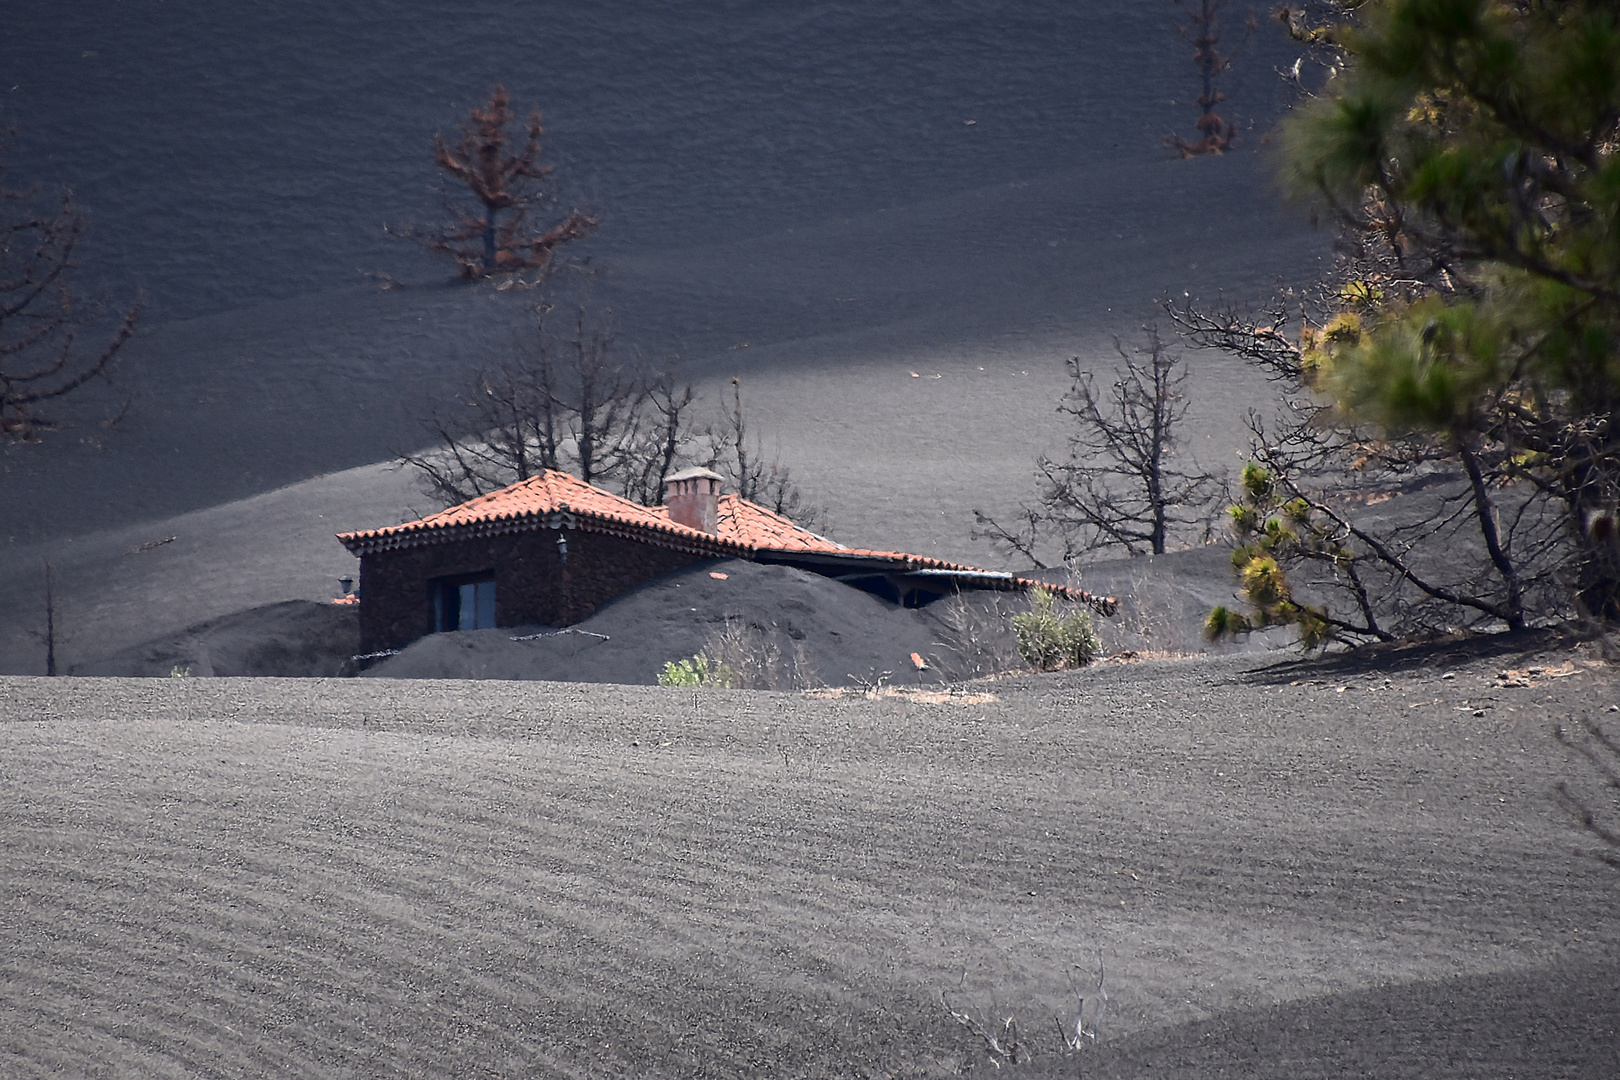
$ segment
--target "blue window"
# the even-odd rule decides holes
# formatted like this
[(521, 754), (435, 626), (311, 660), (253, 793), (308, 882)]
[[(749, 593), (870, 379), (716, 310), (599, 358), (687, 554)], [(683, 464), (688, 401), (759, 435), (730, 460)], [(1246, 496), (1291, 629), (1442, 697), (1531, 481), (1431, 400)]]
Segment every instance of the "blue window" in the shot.
[(442, 579), (435, 583), (434, 595), (435, 607), (435, 629), (442, 632), (493, 628), (496, 624), (495, 582), (492, 574)]

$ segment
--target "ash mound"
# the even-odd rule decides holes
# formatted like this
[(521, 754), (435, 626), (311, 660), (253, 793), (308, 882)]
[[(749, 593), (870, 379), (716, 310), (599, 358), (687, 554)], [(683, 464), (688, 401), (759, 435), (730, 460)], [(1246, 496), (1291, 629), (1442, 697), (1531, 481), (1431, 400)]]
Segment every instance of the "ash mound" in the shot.
[[(211, 619), (69, 666), (70, 674), (131, 677), (202, 676), (326, 677), (360, 674), (372, 678), (534, 680), (654, 685), (665, 664), (703, 654), (730, 667), (735, 685), (746, 688), (793, 689), (892, 682), (912, 686), (1024, 671), (1010, 617), (1028, 608), (1025, 597), (992, 591), (967, 592), (918, 609), (903, 608), (836, 580), (794, 568), (733, 560), (703, 561), (628, 591), (570, 628), (531, 626), (430, 634), (392, 655), (360, 659), (357, 608), (299, 599), (263, 604)], [(1200, 638), (1203, 616), (1232, 593), (1225, 548), (1209, 547), (1162, 556), (1117, 560), (1088, 567), (1078, 583), (1121, 601), (1117, 617), (1096, 620), (1106, 655), (1182, 655), (1212, 648)], [(1268, 651), (1287, 643), (1258, 633), (1253, 640), (1225, 645), (1223, 651)], [(922, 657), (927, 666), (918, 671), (911, 655)]]
[[(262, 605), (197, 624), (71, 667), (70, 674), (131, 677), (202, 676), (327, 677), (358, 674), (373, 678), (531, 680), (654, 685), (665, 664), (702, 654), (729, 667), (739, 688), (789, 689), (894, 681), (927, 684), (1009, 670), (1020, 665), (1008, 616), (1024, 607), (1023, 599), (999, 593), (969, 593), (917, 609), (903, 608), (836, 580), (793, 568), (733, 560), (700, 562), (631, 590), (573, 627), (531, 626), (430, 634), (391, 656), (356, 660), (359, 636), (356, 607), (296, 599)], [(917, 670), (911, 655), (923, 657), (928, 667)]]
[(248, 609), (195, 625), (175, 635), (166, 635), (120, 651), (102, 659), (72, 666), (71, 675), (148, 677), (178, 675), (228, 677), (232, 676), (313, 677), (337, 675), (359, 646), (358, 614), (352, 605), (325, 604), (306, 600), (289, 600)]
[[(960, 644), (950, 623), (965, 606), (994, 603), (994, 597), (947, 599), (923, 609), (905, 609), (832, 579), (798, 569), (734, 560), (714, 560), (695, 564), (631, 590), (576, 625), (565, 628), (503, 628), (428, 635), (364, 672), (369, 677), (456, 679), (536, 680), (654, 684), (665, 663), (702, 653), (731, 667), (741, 685), (777, 689), (874, 681), (886, 671), (895, 679), (935, 681), (960, 668)], [(927, 657), (929, 669), (917, 673), (910, 654)]]

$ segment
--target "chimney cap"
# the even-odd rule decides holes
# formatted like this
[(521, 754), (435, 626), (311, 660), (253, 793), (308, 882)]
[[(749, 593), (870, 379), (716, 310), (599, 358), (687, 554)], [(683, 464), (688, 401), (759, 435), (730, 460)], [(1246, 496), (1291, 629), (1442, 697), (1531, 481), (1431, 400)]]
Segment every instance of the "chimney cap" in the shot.
[(665, 485), (681, 481), (706, 478), (721, 482), (725, 481), (723, 476), (711, 470), (701, 467), (692, 467), (667, 476), (664, 481)]

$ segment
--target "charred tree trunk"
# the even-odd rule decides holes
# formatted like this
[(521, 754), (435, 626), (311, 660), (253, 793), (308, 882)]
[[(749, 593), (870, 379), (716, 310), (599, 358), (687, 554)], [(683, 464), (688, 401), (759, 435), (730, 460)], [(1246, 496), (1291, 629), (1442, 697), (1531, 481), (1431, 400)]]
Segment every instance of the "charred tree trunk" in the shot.
[(1202, 91), (1197, 100), (1201, 112), (1195, 125), (1200, 135), (1196, 141), (1189, 142), (1174, 134), (1165, 137), (1165, 141), (1184, 157), (1223, 153), (1232, 146), (1236, 132), (1235, 126), (1220, 115), (1215, 108), (1227, 99), (1220, 87), (1220, 79), (1230, 66), (1230, 58), (1219, 51), (1220, 37), (1217, 24), (1217, 14), (1221, 5), (1220, 0), (1199, 0), (1198, 7), (1189, 13), (1183, 32), (1194, 44), (1193, 65), (1198, 68)]
[(45, 639), (47, 653), (46, 662), (46, 673), (50, 678), (57, 675), (55, 616), (54, 608), (53, 569), (48, 560), (44, 564), (46, 626)]

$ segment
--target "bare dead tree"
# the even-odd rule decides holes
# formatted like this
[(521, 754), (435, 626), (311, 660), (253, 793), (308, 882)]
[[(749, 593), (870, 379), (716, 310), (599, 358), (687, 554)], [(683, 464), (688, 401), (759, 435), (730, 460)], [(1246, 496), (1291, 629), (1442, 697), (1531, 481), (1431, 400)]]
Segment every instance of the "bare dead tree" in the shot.
[[(1200, 137), (1191, 143), (1175, 133), (1163, 138), (1182, 158), (1223, 153), (1231, 147), (1236, 135), (1236, 127), (1215, 110), (1227, 98), (1219, 83), (1231, 64), (1231, 56), (1219, 51), (1220, 35), (1217, 16), (1222, 5), (1221, 0), (1189, 0), (1189, 12), (1181, 33), (1194, 44), (1193, 64), (1198, 69), (1202, 90), (1197, 100), (1201, 112), (1195, 125)], [(1253, 19), (1251, 14), (1248, 29), (1252, 33)], [(1175, 0), (1178, 7), (1183, 0)]]
[(689, 411), (694, 393), (668, 373), (651, 376), (617, 359), (610, 315), (595, 317), (581, 306), (573, 310), (560, 331), (550, 310), (539, 311), (534, 346), (524, 356), (481, 373), (472, 387), (448, 413), (439, 410), (427, 424), (434, 443), (422, 452), (401, 455), (401, 462), (417, 469), (425, 489), (445, 505), (454, 505), (550, 470), (568, 471), (588, 483), (612, 487), (637, 501), (658, 502), (664, 478), (674, 468), (689, 437)]
[(722, 474), (738, 495), (787, 518), (805, 528), (816, 528), (826, 515), (823, 508), (807, 502), (792, 479), (789, 467), (774, 458), (767, 460), (757, 437), (750, 437), (740, 392), (740, 377), (731, 379), (732, 395), (730, 406), (707, 431), (708, 451), (704, 466)]
[(0, 161), (0, 440), (35, 441), (40, 432), (58, 427), (60, 422), (41, 410), (106, 375), (120, 351), (134, 333), (141, 305), (129, 307), (102, 346), (83, 349), (79, 339), (99, 314), (99, 306), (86, 301), (70, 284), (76, 255), (85, 232), (85, 221), (67, 191), (42, 208), (37, 189), (16, 190), (4, 187), (4, 164)]
[(47, 560), (44, 565), (46, 624), (45, 634), (47, 651), (47, 676), (55, 676), (57, 672), (56, 665), (56, 637), (53, 569)]
[(662, 503), (664, 479), (687, 465), (702, 464), (721, 473), (736, 493), (808, 528), (817, 522), (821, 509), (805, 502), (785, 465), (764, 456), (743, 412), (739, 380), (733, 380), (731, 404), (717, 422), (700, 428), (691, 422), (697, 395), (671, 372), (647, 373), (641, 365), (617, 359), (610, 315), (595, 316), (578, 306), (564, 320), (542, 308), (533, 346), (519, 357), (481, 372), (451, 406), (437, 410), (425, 424), (431, 444), (421, 451), (398, 455), (401, 463), (416, 469), (423, 490), (445, 506), (457, 505), (549, 470), (561, 470), (647, 506)]
[(558, 247), (590, 236), (600, 221), (576, 208), (551, 225), (533, 223), (530, 218), (550, 209), (558, 201), (551, 177), (555, 167), (541, 164), (543, 127), (540, 110), (534, 110), (516, 133), (511, 130), (517, 118), (505, 88), (498, 84), (486, 105), (472, 109), (453, 145), (437, 134), (433, 141), (433, 160), (449, 179), (466, 188), (479, 206), (471, 213), (452, 205), (446, 193), (445, 208), (451, 221), (433, 230), (405, 229), (403, 234), (451, 257), (466, 280), (478, 280), (497, 273), (545, 269)]
[(525, 365), (511, 362), (480, 373), (472, 390), (458, 399), (451, 411), (437, 410), (426, 424), (435, 441), (427, 450), (399, 455), (401, 464), (417, 468), (423, 489), (445, 506), (455, 505), (539, 474), (556, 463), (556, 430), (552, 423), (550, 399), (540, 384), (544, 376)]
[(644, 383), (642, 408), (638, 411), (636, 424), (627, 437), (621, 491), (625, 497), (646, 505), (655, 505), (663, 500), (663, 479), (676, 471), (688, 453), (688, 448), (695, 436), (690, 420), (691, 410), (695, 402), (695, 392), (690, 384), (679, 384), (673, 372), (665, 372)]
[(54, 596), (54, 570), (48, 559), (43, 561), (43, 571), (45, 626), (43, 631), (30, 631), (30, 635), (44, 645), (46, 650), (46, 675), (53, 678), (57, 673), (57, 649), (58, 637), (56, 627), (56, 612)]
[(612, 353), (614, 341), (610, 315), (593, 321), (582, 306), (576, 310), (570, 330), (556, 335), (542, 322), (538, 345), (542, 362), (554, 375), (559, 369), (567, 374), (563, 379), (554, 379), (551, 403), (562, 422), (573, 451), (574, 473), (589, 485), (619, 479), (645, 402), (645, 385), (639, 373), (615, 360)]
[(1019, 525), (1008, 527), (976, 509), (977, 535), (1043, 568), (1042, 553), (1051, 542), (1060, 544), (1063, 564), (1083, 553), (1117, 547), (1132, 555), (1166, 553), (1175, 530), (1208, 523), (1210, 510), (1221, 490), (1218, 477), (1210, 472), (1180, 470), (1173, 464), (1176, 431), (1189, 408), (1184, 389), (1187, 376), (1180, 359), (1166, 348), (1155, 327), (1147, 327), (1145, 348), (1133, 354), (1115, 342), (1124, 367), (1116, 368), (1106, 398), (1098, 391), (1093, 373), (1081, 368), (1079, 358), (1070, 359), (1071, 388), (1058, 409), (1075, 421), (1066, 458), (1038, 457), (1039, 506), (1023, 508)]

